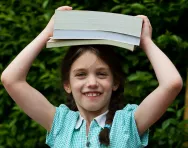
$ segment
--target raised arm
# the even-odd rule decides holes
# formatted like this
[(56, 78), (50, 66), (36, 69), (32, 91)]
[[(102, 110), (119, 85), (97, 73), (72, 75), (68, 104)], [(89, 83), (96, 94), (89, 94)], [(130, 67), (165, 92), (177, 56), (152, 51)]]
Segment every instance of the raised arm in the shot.
[[(32, 87), (26, 82), (26, 78), (29, 70), (33, 62), (42, 49), (44, 47), (50, 36), (52, 36), (53, 26), (54, 21), (52, 16), (52, 18), (48, 24), (42, 32), (28, 45), (22, 50), (19, 54), (8, 66), (3, 72), (1, 76), (1, 80), (5, 88), (14, 101), (23, 109), (25, 113), (40, 124), (45, 128), (48, 130), (50, 130), (52, 123), (55, 111), (55, 107), (38, 91)], [(64, 6), (57, 9), (61, 10), (70, 10), (73, 8), (66, 6)]]
[(138, 17), (142, 18), (143, 20), (143, 25), (141, 39), (141, 43), (140, 45), (143, 50), (146, 54), (152, 65), (159, 83), (159, 86), (150, 94), (144, 99), (138, 107), (135, 113), (135, 118), (137, 125), (140, 136), (141, 135), (153, 124), (162, 116), (168, 107), (173, 101), (176, 97), (180, 91), (182, 87), (182, 80), (177, 70), (173, 64), (165, 54), (155, 45), (151, 39), (152, 33), (152, 28), (150, 24), (149, 19), (145, 16), (139, 15)]

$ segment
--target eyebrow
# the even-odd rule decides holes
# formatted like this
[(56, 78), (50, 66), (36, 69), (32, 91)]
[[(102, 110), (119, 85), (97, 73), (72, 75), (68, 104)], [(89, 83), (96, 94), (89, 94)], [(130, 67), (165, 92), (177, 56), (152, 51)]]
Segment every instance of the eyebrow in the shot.
[[(73, 72), (82, 71), (87, 71), (87, 68), (77, 68), (73, 70)], [(111, 70), (109, 68), (105, 67), (100, 67), (96, 68), (96, 70)]]

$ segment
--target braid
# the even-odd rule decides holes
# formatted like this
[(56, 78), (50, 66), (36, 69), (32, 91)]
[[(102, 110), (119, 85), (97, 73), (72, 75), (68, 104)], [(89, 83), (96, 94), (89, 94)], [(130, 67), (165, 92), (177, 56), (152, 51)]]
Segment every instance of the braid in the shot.
[[(113, 96), (115, 95), (112, 96), (111, 101), (109, 107), (109, 112), (107, 114), (106, 120), (105, 124), (107, 124), (111, 126), (113, 121), (114, 116), (116, 111), (119, 110), (123, 108), (122, 98), (120, 95), (118, 98), (114, 98)], [(110, 135), (110, 129), (105, 127), (104, 130), (103, 128), (99, 134), (99, 139), (100, 143), (105, 145), (108, 146), (109, 146), (110, 142), (109, 133)]]

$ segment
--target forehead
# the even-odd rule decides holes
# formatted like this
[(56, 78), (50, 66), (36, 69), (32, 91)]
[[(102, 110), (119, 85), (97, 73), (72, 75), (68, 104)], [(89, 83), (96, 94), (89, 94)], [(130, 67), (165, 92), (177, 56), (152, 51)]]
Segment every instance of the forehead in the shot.
[(81, 56), (75, 60), (71, 67), (71, 70), (81, 69), (82, 68), (87, 69), (91, 68), (89, 69), (96, 68), (104, 68), (108, 69), (109, 67), (103, 60), (96, 56), (97, 55), (89, 51), (88, 51), (84, 53)]

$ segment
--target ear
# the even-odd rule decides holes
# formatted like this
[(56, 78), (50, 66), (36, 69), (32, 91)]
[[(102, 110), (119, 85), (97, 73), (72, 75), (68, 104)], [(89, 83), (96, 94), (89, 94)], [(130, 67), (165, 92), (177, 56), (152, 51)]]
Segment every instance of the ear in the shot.
[(119, 86), (119, 82), (115, 82), (113, 86), (112, 90), (115, 91), (117, 90)]
[(69, 83), (67, 82), (68, 83), (64, 83), (64, 85), (63, 85), (66, 92), (70, 94), (71, 92), (71, 88)]

